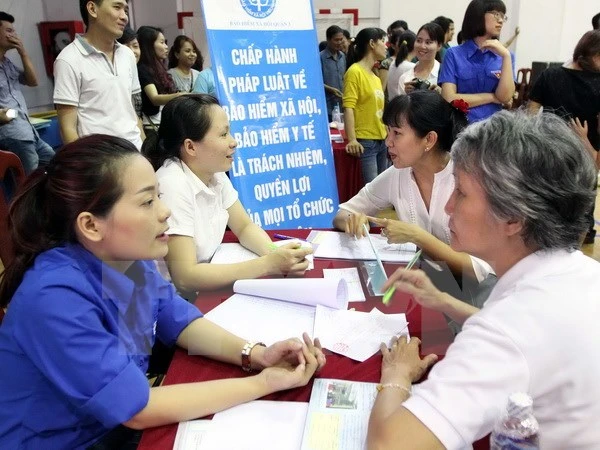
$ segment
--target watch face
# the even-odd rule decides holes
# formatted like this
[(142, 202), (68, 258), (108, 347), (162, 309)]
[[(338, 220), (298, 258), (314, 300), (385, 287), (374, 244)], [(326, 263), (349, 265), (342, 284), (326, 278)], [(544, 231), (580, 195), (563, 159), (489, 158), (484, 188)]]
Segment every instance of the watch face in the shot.
[(13, 119), (17, 117), (17, 113), (16, 110), (12, 109), (8, 109), (6, 112), (6, 116), (9, 118)]

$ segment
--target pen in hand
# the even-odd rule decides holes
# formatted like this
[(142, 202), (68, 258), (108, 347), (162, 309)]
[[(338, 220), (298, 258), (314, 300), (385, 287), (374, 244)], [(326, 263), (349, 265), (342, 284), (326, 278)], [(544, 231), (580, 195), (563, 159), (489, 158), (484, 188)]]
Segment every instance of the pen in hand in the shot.
[[(383, 304), (388, 305), (395, 291), (395, 287), (393, 284), (386, 292), (383, 297), (382, 300)], [(410, 270), (418, 260), (421, 256), (422, 250), (418, 250), (413, 257), (409, 262), (406, 267), (405, 270)]]

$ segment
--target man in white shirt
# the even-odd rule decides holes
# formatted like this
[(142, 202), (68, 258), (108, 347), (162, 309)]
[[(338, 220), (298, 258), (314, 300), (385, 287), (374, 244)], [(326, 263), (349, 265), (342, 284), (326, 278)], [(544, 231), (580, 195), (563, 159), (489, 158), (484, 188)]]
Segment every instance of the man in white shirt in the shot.
[(87, 134), (100, 133), (114, 135), (128, 140), (141, 149), (143, 134), (141, 123), (136, 115), (131, 96), (141, 91), (137, 72), (135, 56), (129, 48), (117, 42), (128, 22), (128, 11), (127, 0), (80, 0), (80, 7), (83, 20), (87, 27), (85, 35), (76, 35), (76, 39), (60, 53), (55, 62), (54, 69), (55, 80), (54, 99), (57, 109), (61, 135), (64, 143), (69, 143)]

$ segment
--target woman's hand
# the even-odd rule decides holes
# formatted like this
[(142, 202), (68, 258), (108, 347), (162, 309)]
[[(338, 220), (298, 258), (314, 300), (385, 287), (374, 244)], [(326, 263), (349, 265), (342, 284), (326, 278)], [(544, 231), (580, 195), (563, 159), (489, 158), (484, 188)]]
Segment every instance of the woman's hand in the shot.
[[(294, 387), (305, 386), (319, 367), (317, 359), (310, 349), (308, 345), (301, 345), (302, 361), (296, 365), (283, 363), (279, 365), (275, 365), (265, 368), (258, 376), (263, 379), (269, 391), (272, 392), (294, 388)], [(312, 345), (314, 351), (317, 347)]]
[(392, 339), (391, 348), (382, 342), (381, 346), (381, 350), (383, 358), (382, 363), (381, 383), (397, 383), (407, 387), (421, 378), (427, 369), (437, 361), (437, 355), (430, 354), (421, 359), (419, 353), (420, 340), (413, 336), (408, 343), (406, 336), (403, 335), (398, 338), (396, 337)]
[(270, 274), (279, 274), (302, 275), (306, 270), (308, 268), (309, 262), (306, 258), (306, 256), (312, 253), (312, 249), (304, 247), (297, 243), (291, 243), (278, 248), (266, 256), (270, 262)]
[(366, 237), (366, 232), (363, 225), (367, 225), (366, 226), (368, 230), (370, 228), (368, 220), (366, 215), (361, 213), (353, 213), (349, 212), (346, 218), (344, 230), (345, 233), (354, 236), (358, 238)]
[(578, 117), (573, 118), (575, 119), (571, 118), (569, 119), (571, 128), (572, 128), (581, 139), (587, 139), (588, 137), (588, 126), (587, 121), (584, 120), (582, 124)]
[(318, 371), (326, 364), (326, 359), (322, 351), (322, 347), (317, 337), (313, 342), (307, 333), (303, 333), (303, 337), (304, 343), (297, 338), (291, 338), (284, 341), (279, 341), (268, 347), (264, 347), (256, 346), (253, 350), (251, 355), (252, 365), (253, 369), (261, 369), (269, 367), (285, 367), (292, 368), (298, 365), (306, 362), (303, 352), (305, 346), (311, 354), (316, 358)]
[(397, 220), (368, 216), (367, 219), (371, 222), (380, 227), (382, 236), (386, 237), (388, 243), (397, 243), (416, 242), (416, 238), (421, 229), (417, 225), (411, 224)]
[(438, 85), (433, 83), (429, 85), (429, 90), (432, 90), (436, 92), (441, 95), (442, 91), (442, 88)]
[(413, 91), (415, 90), (415, 85), (413, 81), (409, 81), (409, 82), (404, 83), (404, 90), (406, 94), (408, 94)]
[(510, 52), (499, 40), (495, 39), (488, 39), (482, 44), (481, 48), (482, 50), (486, 49), (491, 51), (497, 55), (504, 58), (507, 57), (511, 57)]
[(381, 289), (386, 290), (393, 285), (397, 291), (408, 293), (421, 305), (426, 308), (441, 311), (447, 304), (447, 299), (446, 294), (438, 290), (433, 284), (426, 274), (421, 270), (407, 270), (400, 268), (393, 273), (388, 279)]
[(364, 153), (364, 147), (355, 139), (351, 140), (350, 140), (346, 146), (346, 153), (347, 153), (353, 156), (358, 156)]

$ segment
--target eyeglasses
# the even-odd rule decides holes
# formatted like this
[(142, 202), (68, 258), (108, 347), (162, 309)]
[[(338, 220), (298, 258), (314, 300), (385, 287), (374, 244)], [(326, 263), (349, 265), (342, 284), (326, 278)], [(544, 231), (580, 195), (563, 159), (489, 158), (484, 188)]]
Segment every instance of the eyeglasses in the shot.
[(501, 21), (505, 22), (508, 20), (508, 16), (503, 13), (496, 11), (487, 11), (487, 13), (492, 14), (497, 21), (503, 20)]

